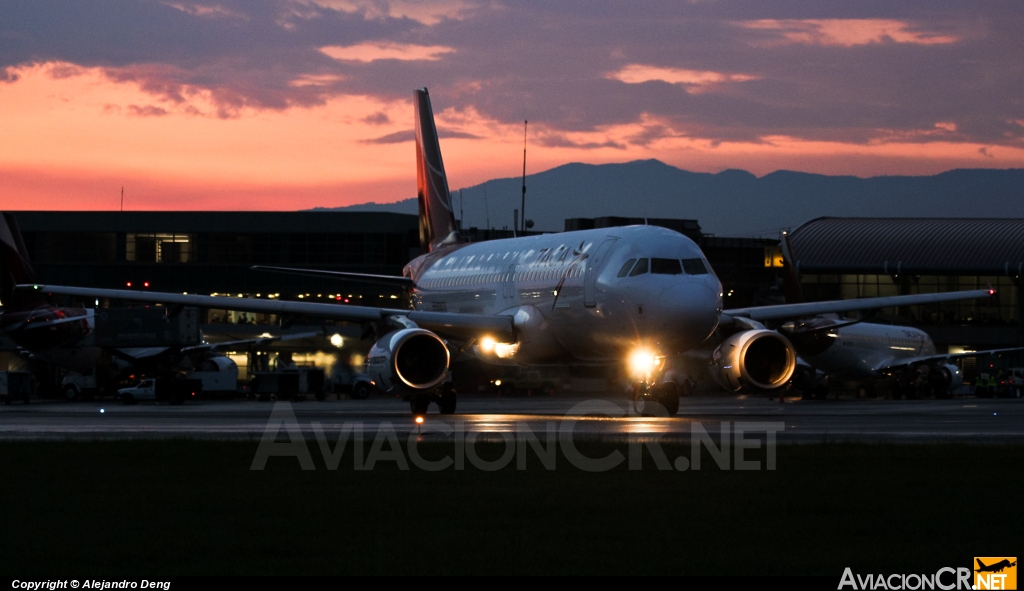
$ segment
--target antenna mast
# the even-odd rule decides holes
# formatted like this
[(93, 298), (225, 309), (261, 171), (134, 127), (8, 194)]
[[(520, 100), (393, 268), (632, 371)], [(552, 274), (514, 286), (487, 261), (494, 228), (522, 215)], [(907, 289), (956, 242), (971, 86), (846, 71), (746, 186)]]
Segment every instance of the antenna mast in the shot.
[(522, 226), (522, 230), (525, 234), (526, 226), (525, 204), (526, 186), (525, 182), (526, 172), (526, 159), (527, 137), (527, 132), (528, 120), (524, 120), (524, 148), (523, 169), (522, 186), (521, 209), (522, 216), (521, 220)]
[(483, 186), (485, 206), (486, 225), (488, 230), (491, 229), (489, 218), (489, 208), (486, 187), (486, 182)]
[(120, 211), (123, 212), (124, 192), (124, 188), (123, 185), (121, 189), (120, 202)]

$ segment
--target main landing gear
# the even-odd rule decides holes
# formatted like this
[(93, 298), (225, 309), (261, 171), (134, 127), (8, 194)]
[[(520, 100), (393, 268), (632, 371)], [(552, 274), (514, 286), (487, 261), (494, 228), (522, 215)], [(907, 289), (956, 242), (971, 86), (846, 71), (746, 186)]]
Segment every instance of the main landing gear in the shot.
[(416, 416), (421, 416), (427, 413), (430, 403), (433, 402), (437, 404), (441, 415), (455, 414), (457, 396), (454, 388), (450, 382), (444, 384), (437, 390), (433, 392), (418, 392), (411, 395), (409, 399), (411, 413)]
[(674, 416), (678, 413), (680, 401), (680, 387), (674, 382), (667, 382), (657, 383), (645, 381), (638, 381), (633, 386), (631, 392), (631, 400), (634, 412), (640, 416), (665, 416), (664, 412), (667, 411), (667, 416)]

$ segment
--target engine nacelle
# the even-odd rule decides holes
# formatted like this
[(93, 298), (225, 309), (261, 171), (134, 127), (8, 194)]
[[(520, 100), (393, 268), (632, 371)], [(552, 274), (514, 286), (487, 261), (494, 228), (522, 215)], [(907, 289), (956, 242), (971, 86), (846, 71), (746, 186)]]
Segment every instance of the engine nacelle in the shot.
[(962, 372), (956, 365), (950, 364), (942, 364), (931, 368), (928, 373), (928, 384), (937, 395), (947, 393), (962, 382)]
[(728, 338), (715, 349), (712, 358), (711, 372), (716, 381), (723, 387), (732, 391), (737, 391), (745, 387), (761, 390), (773, 390), (783, 386), (791, 379), (796, 367), (797, 355), (791, 343), (779, 333), (769, 330), (761, 329), (740, 332)]
[(398, 391), (429, 391), (443, 383), (447, 376), (450, 359), (449, 350), (440, 337), (430, 331), (418, 328), (406, 328), (389, 333), (380, 338), (371, 348), (365, 362), (366, 372), (382, 391), (392, 393)]

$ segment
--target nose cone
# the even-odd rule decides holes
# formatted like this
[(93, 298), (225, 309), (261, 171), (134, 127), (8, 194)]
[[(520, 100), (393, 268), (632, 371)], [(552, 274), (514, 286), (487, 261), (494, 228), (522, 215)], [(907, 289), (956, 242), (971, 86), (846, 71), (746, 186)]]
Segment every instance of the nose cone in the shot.
[(681, 349), (694, 348), (708, 338), (717, 327), (720, 315), (720, 303), (719, 292), (703, 282), (692, 281), (675, 286), (663, 292), (659, 299), (655, 313), (657, 330), (661, 335), (663, 342), (668, 342)]

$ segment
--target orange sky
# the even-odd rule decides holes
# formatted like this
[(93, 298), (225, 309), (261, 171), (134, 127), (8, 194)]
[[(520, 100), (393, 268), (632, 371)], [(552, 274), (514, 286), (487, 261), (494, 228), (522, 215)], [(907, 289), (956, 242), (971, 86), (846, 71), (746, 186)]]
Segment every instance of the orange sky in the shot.
[[(319, 45), (314, 52), (324, 61), (287, 75), (284, 91), (323, 91), (323, 98), (286, 98), (288, 107), (247, 99), (227, 108), (222, 86), (184, 83), (171, 92), (160, 76), (171, 79), (183, 66), (138, 61), (119, 69), (61, 61), (12, 60), (0, 82), (0, 188), (7, 209), (117, 209), (122, 185), (126, 209), (287, 210), (400, 200), (415, 196), (413, 141), (385, 141), (388, 136), (412, 132), (412, 80), (405, 99), (390, 92), (338, 91), (364, 67), (439, 67), (451, 61), (472, 60), (473, 54), (444, 33), (444, 26), (465, 25), (484, 11), (479, 3), (458, 0), (432, 10), (417, 2), (394, 2), (384, 10), (371, 0), (299, 2), (318, 16), (362, 14), (368, 23), (402, 23), (433, 34), (431, 41), (412, 43), (386, 38)], [(787, 90), (786, 105), (770, 93), (800, 84), (751, 61), (760, 52), (910, 51), (942, 52), (963, 45), (980, 34), (962, 27), (923, 27), (895, 18), (716, 19), (715, 23), (745, 40), (748, 60), (732, 59), (733, 65), (664, 60), (612, 41), (593, 67), (593, 81), (652, 102), (650, 110), (632, 107), (620, 97), (591, 94), (592, 104), (608, 106), (608, 114), (581, 111), (570, 100), (530, 125), (528, 173), (538, 172), (569, 162), (608, 163), (653, 158), (687, 170), (711, 172), (737, 167), (761, 175), (780, 169), (863, 176), (890, 174), (925, 175), (963, 167), (1024, 168), (1024, 149), (1018, 140), (992, 142), (965, 131), (964, 122), (977, 123), (977, 116), (936, 109), (930, 120), (907, 105), (896, 105), (918, 120), (906, 124), (881, 121), (871, 125), (871, 112), (852, 123), (830, 121), (830, 106), (807, 106), (817, 93)], [(521, 173), (522, 125), (514, 108), (494, 106), (497, 80), (468, 74), (432, 93), (451, 188), (455, 189)], [(170, 11), (203, 24), (252, 20), (242, 7), (184, 2)], [(776, 108), (783, 118), (744, 132), (742, 119), (755, 117), (745, 108)], [(1017, 138), (1024, 132), (1024, 116), (1009, 114), (997, 123)], [(297, 16), (277, 17), (279, 27), (290, 32), (315, 16)], [(678, 114), (664, 111), (674, 93), (693, 102)], [(737, 102), (730, 115), (700, 112), (756, 96), (760, 104)], [(808, 110), (808, 126), (783, 121), (795, 107)], [(885, 110), (885, 96), (858, 102)], [(543, 78), (537, 78), (534, 100), (543, 102)], [(232, 92), (242, 96), (252, 82), (243, 80)], [(841, 107), (842, 95), (827, 98)], [(817, 92), (828, 93), (827, 80)]]

